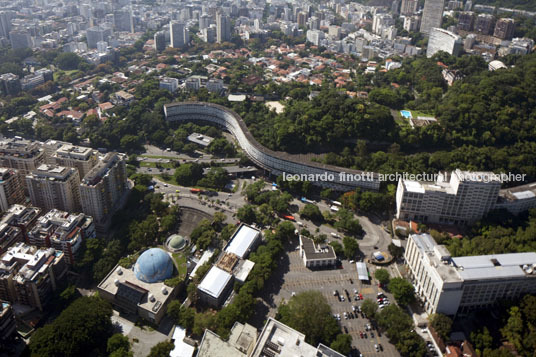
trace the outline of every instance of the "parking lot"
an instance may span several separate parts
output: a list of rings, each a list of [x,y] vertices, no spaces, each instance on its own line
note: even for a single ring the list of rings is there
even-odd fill
[[[375,337],[371,337],[371,331],[366,331],[365,324],[371,324],[369,320],[361,317],[344,319],[344,312],[352,313],[352,306],[360,306],[363,300],[354,301],[354,288],[360,293],[364,299],[369,298],[376,301],[378,286],[363,284],[358,280],[355,264],[351,264],[347,261],[343,261],[343,269],[321,270],[312,271],[305,267],[297,250],[291,250],[282,258],[277,271],[269,283],[274,284],[270,288],[265,299],[265,303],[269,316],[275,316],[277,308],[283,300],[288,301],[292,296],[292,292],[297,293],[310,290],[320,291],[325,297],[331,308],[333,314],[340,314],[341,318],[340,322],[341,328],[346,333],[344,326],[353,339],[353,346],[364,356],[400,356],[394,346],[389,343],[386,336],[378,334],[376,330],[372,331]],[[334,289],[345,296],[345,302],[340,301],[338,297],[333,295]],[[345,291],[347,289],[353,301],[348,302]],[[381,345],[384,351],[376,352],[375,345]],[[367,333],[367,338],[360,338],[360,331]],[[391,296],[387,294],[390,301],[394,301]]]

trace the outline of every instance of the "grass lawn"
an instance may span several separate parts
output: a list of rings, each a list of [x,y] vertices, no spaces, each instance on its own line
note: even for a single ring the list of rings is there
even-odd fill
[[[155,168],[157,167],[157,163],[160,167],[165,168],[174,168],[173,164],[171,163],[162,163],[150,162],[146,162],[142,161],[141,163],[140,161],[140,167],[146,167]]]
[[[53,73],[53,77],[54,81],[58,80],[61,75],[70,76],[71,76],[76,73],[80,71],[79,70],[75,70],[61,71],[61,70]]]
[[[179,158],[176,156],[168,156],[150,155],[139,155],[139,157],[149,158],[158,159],[172,159]]]
[[[187,259],[185,255],[181,252],[177,253],[173,253],[172,255],[175,261],[179,276],[184,278],[186,276],[187,270]]]

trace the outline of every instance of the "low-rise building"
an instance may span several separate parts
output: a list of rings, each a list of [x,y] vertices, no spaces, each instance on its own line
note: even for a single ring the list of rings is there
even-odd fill
[[[47,212],[44,216],[39,217],[34,227],[28,233],[28,240],[30,244],[40,247],[52,247],[64,253],[68,264],[73,265],[75,262],[75,258],[81,246],[83,240],[95,238],[96,234],[92,217],[82,214],[84,213],[74,214],[54,209]]]
[[[248,355],[252,357],[271,356],[305,356],[328,357],[343,357],[345,356],[320,343],[316,348],[305,341],[306,336],[302,333],[278,321],[271,317],[269,317],[257,340],[257,343],[252,353]]]
[[[224,248],[225,252],[234,254],[241,259],[245,259],[257,246],[261,239],[261,231],[245,224],[241,224],[230,239],[230,240],[225,249]]]
[[[437,244],[429,234],[414,235],[409,236],[405,257],[409,270],[409,275],[414,285],[417,298],[421,300],[427,313],[442,313],[448,315],[467,312],[474,309],[485,308],[495,304],[500,300],[510,300],[526,294],[536,294],[536,252],[457,257],[451,257],[450,253],[445,246]]]
[[[42,249],[19,242],[15,246],[11,247],[4,253],[0,259],[0,299],[37,308],[42,311],[56,289],[59,281],[65,276],[68,268],[63,252],[54,250],[54,248]]]
[[[245,357],[250,355],[257,341],[257,330],[252,326],[248,324],[243,324],[239,322],[235,322],[233,326],[228,340],[226,341],[222,340],[217,334],[207,329],[205,331],[198,350],[197,357],[229,356],[240,357]]]
[[[118,311],[135,314],[140,317],[150,322],[159,324],[166,312],[168,303],[172,300],[176,293],[177,288],[166,285],[165,280],[171,278],[174,273],[173,269],[174,265],[169,254],[158,248],[152,248],[141,254],[133,268],[128,269],[117,265],[100,283],[97,288],[101,297],[109,301]]]
[[[199,297],[200,301],[210,306],[216,307],[221,306],[228,296],[233,286],[233,275],[215,266],[213,266],[208,272],[198,286]]]
[[[337,261],[337,258],[334,249],[330,245],[324,244],[317,244],[311,239],[304,236],[300,235],[300,243],[299,247],[300,255],[303,261],[305,266],[309,268],[317,268],[335,266]]]

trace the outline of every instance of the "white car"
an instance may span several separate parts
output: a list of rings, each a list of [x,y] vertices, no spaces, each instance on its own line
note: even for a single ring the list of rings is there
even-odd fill
[[[347,319],[348,319],[348,315],[347,312],[344,312],[344,318]]]

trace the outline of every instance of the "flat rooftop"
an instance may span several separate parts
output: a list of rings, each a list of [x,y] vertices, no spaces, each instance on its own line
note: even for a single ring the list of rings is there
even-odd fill
[[[188,140],[195,143],[205,147],[209,145],[214,139],[214,138],[198,133],[193,133],[188,136]]]
[[[138,306],[145,310],[150,311],[156,314],[165,304],[166,301],[170,298],[173,288],[166,285],[162,282],[152,283],[147,283],[137,279],[133,270],[124,268],[118,265],[117,264],[114,268],[98,286],[98,288],[103,290],[114,296],[117,294],[119,289],[122,284],[140,291],[147,291],[138,303]],[[153,295],[156,301],[152,302],[148,299],[149,293]]]
[[[336,255],[332,246],[325,244],[319,245],[315,244],[313,240],[304,236],[300,236],[300,241],[301,247],[305,254],[307,260],[336,259]]]
[[[534,274],[535,277],[533,265],[536,265],[536,253],[532,252],[526,252],[524,253],[514,253],[490,255],[456,257],[451,259],[458,269],[459,275],[465,280],[491,280],[499,278],[519,278]],[[525,265],[526,270],[522,269]]]
[[[316,356],[317,348],[314,347],[305,342],[305,335],[270,317],[267,322],[262,331],[254,351],[252,357],[268,356],[269,355],[281,357],[310,356]]]
[[[228,253],[233,253],[240,258],[244,258],[247,254],[251,246],[259,239],[261,231],[259,230],[244,224],[242,224],[233,235],[230,241],[224,251]]]
[[[201,282],[198,286],[199,290],[217,299],[229,283],[231,281],[232,275],[217,267],[213,266],[205,276]]]

